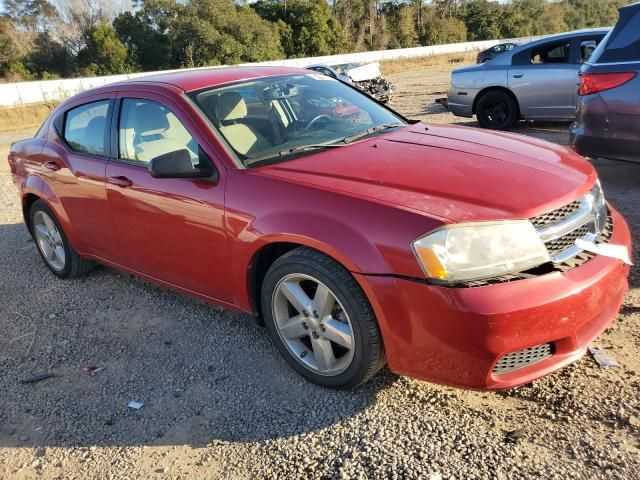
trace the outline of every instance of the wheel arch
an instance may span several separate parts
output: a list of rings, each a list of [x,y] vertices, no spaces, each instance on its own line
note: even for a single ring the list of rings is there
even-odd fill
[[[500,91],[506,93],[514,100],[517,109],[517,113],[518,119],[521,115],[519,101],[513,91],[506,87],[502,86],[491,86],[483,89],[475,96],[474,101],[472,107],[472,114],[476,114],[477,110],[477,106],[481,98],[488,93],[495,91]]]
[[[30,175],[25,180],[21,187],[21,193],[22,211],[25,224],[31,233],[30,217],[30,209],[35,201],[40,200],[44,202],[50,210],[54,213],[70,243],[76,248],[76,235],[67,213],[49,185],[43,178],[37,175]]]
[[[26,226],[29,231],[32,232],[31,228],[30,211],[33,204],[38,200],[43,200],[40,196],[34,193],[30,192],[23,195],[22,200],[22,208],[23,218]]]
[[[349,272],[359,271],[358,267],[350,260],[334,248],[312,239],[297,236],[291,237],[274,238],[261,242],[252,255],[246,270],[246,283],[245,287],[250,308],[260,324],[263,324],[260,301],[263,281],[268,269],[276,260],[294,249],[302,247],[321,253],[336,262]]]

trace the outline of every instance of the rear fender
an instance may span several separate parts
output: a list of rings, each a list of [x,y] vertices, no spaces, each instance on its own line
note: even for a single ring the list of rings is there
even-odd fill
[[[75,233],[72,225],[66,212],[58,198],[56,197],[48,183],[40,176],[32,174],[26,177],[21,188],[21,195],[24,219],[25,223],[30,230],[29,208],[33,198],[36,197],[45,202],[55,215],[69,241],[75,248],[76,242]]]

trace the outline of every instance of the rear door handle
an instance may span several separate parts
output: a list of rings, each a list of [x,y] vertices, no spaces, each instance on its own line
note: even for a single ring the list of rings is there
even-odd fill
[[[57,171],[61,168],[59,164],[53,161],[48,161],[43,164],[44,168],[45,168],[52,171]]]
[[[513,77],[516,78],[522,78],[523,76],[523,74],[521,73],[517,73],[513,74]]]
[[[107,178],[109,182],[110,183],[119,187],[124,188],[129,187],[134,184],[131,180],[126,177],[122,176],[116,176],[112,177]]]

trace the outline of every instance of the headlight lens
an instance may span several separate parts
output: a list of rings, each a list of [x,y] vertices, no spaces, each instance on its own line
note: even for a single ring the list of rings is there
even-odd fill
[[[446,282],[458,282],[493,277],[523,271],[551,261],[550,255],[533,226],[527,219],[522,221],[496,222],[484,222],[446,226],[414,241],[413,250],[427,277]]]
[[[591,203],[595,218],[596,229],[598,233],[602,231],[606,224],[608,214],[607,210],[605,197],[599,180],[597,180],[596,184],[588,194],[588,198]]]

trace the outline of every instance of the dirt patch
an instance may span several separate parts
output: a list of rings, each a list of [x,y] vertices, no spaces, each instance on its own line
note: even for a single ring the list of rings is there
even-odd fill
[[[0,109],[0,132],[4,132],[39,127],[44,121],[51,111],[55,108],[57,104],[48,103],[46,104],[38,104]]]
[[[458,66],[475,63],[477,51],[469,51],[460,53],[437,55],[411,58],[391,60],[386,60],[381,62],[381,70],[383,75],[387,75],[415,70],[419,70],[427,68],[432,68],[438,66]]]

